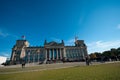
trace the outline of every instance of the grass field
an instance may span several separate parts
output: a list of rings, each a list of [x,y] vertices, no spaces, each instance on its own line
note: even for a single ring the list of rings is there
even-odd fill
[[[68,68],[59,69],[49,70],[40,71],[26,72],[19,73],[5,74],[0,74],[0,80],[120,80],[120,63],[111,63],[109,64],[94,65],[90,66],[79,66]],[[10,70],[10,69],[8,70],[9,72]],[[4,71],[4,70],[0,70],[3,71]],[[7,68],[6,70],[7,72]]]

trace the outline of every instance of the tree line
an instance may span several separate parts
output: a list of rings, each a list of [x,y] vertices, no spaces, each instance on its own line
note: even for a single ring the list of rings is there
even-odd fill
[[[101,53],[100,52],[96,52],[89,54],[91,62],[92,61],[116,61],[120,60],[120,46],[119,48],[115,49],[117,48],[113,48],[109,50],[105,51]]]

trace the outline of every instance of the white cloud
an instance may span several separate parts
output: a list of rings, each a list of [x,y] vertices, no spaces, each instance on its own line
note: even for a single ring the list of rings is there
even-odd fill
[[[7,57],[0,56],[0,64],[6,61]]]
[[[19,37],[10,33],[7,32],[2,30],[1,28],[0,31],[0,36],[3,37],[9,37],[7,36],[18,39]]]
[[[2,56],[9,57],[10,57],[10,54],[6,53]]]
[[[118,24],[117,28],[120,29],[120,24]]]
[[[87,44],[88,48],[88,52],[90,53],[95,52],[102,52],[106,50],[110,50],[112,48],[116,48],[120,47],[120,40],[115,40],[117,41],[105,41],[107,42],[103,41],[99,41],[93,42],[89,44]]]
[[[120,40],[116,40],[114,41],[98,41],[90,43],[87,44],[88,43],[84,43],[87,45],[88,51],[88,53],[97,52],[102,52],[106,50],[110,50],[112,48],[116,48],[120,47]],[[70,39],[65,41],[65,45],[68,45],[66,46],[71,45],[69,46],[73,45],[74,45],[75,39]]]
[[[5,37],[6,37],[10,34],[6,33],[5,33],[0,30],[0,36]]]

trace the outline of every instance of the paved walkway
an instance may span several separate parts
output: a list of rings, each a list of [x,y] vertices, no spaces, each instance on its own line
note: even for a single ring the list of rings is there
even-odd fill
[[[54,69],[66,68],[70,67],[79,66],[86,66],[86,63],[84,62],[72,62],[70,63],[59,63],[51,64],[47,64],[37,65],[37,63],[31,64],[26,64],[25,68],[24,69],[20,71],[21,70],[17,71],[5,72],[0,72],[0,74],[8,74],[17,73],[26,72],[39,71],[47,70]],[[4,69],[6,69],[9,68],[7,69],[12,68],[10,69],[15,68],[21,68],[21,65],[11,65],[13,66],[9,66],[1,67],[0,69],[3,68]],[[97,62],[92,62],[91,66],[92,65],[97,65],[104,64],[113,63],[120,62],[120,61],[116,61],[112,62],[107,62],[103,63]],[[32,66],[33,69],[29,69],[27,68],[31,68]],[[35,68],[33,67],[38,67],[36,68],[34,69]]]

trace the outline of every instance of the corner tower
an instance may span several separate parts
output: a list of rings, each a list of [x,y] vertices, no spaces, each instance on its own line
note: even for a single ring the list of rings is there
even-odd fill
[[[29,47],[29,42],[26,40],[17,40],[15,45],[13,46],[12,51],[11,59],[10,59],[12,63],[13,64],[20,63],[20,59],[25,57],[25,51],[26,47]]]

